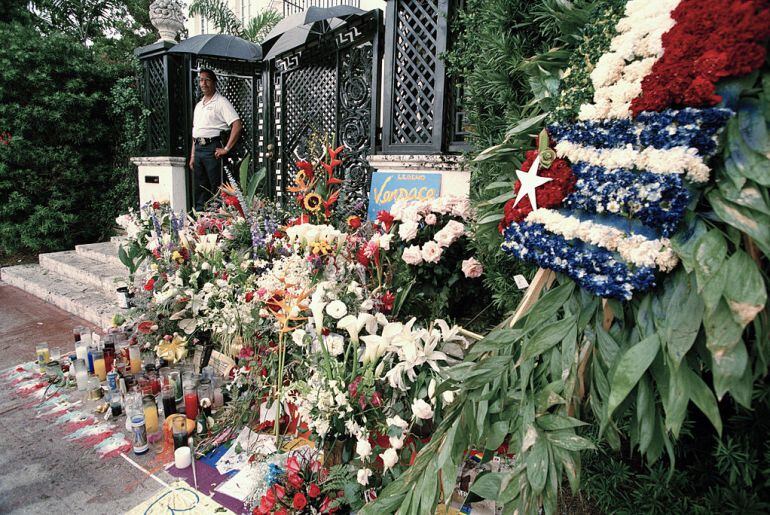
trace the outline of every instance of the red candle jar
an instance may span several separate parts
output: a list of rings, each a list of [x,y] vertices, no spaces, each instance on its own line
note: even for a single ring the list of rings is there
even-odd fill
[[[184,390],[184,398],[185,414],[188,419],[196,420],[198,413],[198,396],[197,391],[194,385],[185,385]]]

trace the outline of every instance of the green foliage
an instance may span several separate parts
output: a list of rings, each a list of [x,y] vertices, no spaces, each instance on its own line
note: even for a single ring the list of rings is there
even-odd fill
[[[485,267],[484,284],[492,293],[497,313],[489,313],[492,319],[514,308],[521,297],[521,292],[512,278],[519,273],[527,274],[531,268],[500,252],[501,237],[497,231],[501,210],[498,202],[484,203],[512,190],[516,167],[520,165],[525,150],[530,148],[533,137],[541,127],[542,116],[555,106],[561,78],[561,69],[565,68],[571,51],[579,41],[580,29],[590,21],[591,6],[595,3],[588,0],[569,2],[561,0],[469,0],[452,24],[457,37],[446,59],[450,73],[462,81],[464,92],[463,101],[471,132],[471,143],[476,153],[505,139],[508,159],[505,163],[486,161],[473,164],[471,197],[480,209],[479,226],[474,243],[476,257]],[[530,125],[526,120],[538,120]]]
[[[24,250],[33,252],[65,248],[73,244],[100,239],[109,235],[112,220],[135,200],[135,173],[122,165],[134,146],[124,137],[133,130],[134,138],[141,134],[126,116],[133,104],[117,93],[121,86],[114,81],[132,72],[125,65],[106,62],[68,35],[58,32],[43,35],[33,25],[14,22],[0,24],[0,39],[5,42],[0,51],[0,132],[7,131],[11,135],[9,144],[0,146],[0,197],[7,199],[0,207],[0,254],[7,255]]]

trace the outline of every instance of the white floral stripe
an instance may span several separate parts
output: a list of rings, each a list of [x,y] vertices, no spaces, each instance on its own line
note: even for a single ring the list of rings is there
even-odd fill
[[[622,148],[600,149],[590,146],[583,146],[565,140],[558,143],[555,148],[557,155],[574,163],[583,162],[604,167],[608,170],[620,168],[643,170],[658,174],[684,174],[689,181],[696,183],[704,183],[708,181],[710,176],[710,169],[699,154],[697,149],[680,146],[667,149],[659,149],[648,147],[641,150],[636,150],[630,145]]]
[[[612,252],[616,252],[627,262],[640,267],[655,267],[665,272],[672,270],[678,264],[678,258],[672,249],[669,238],[649,239],[641,235],[634,235],[613,227],[578,218],[573,216],[564,215],[555,210],[540,208],[530,213],[526,218],[527,222],[542,224],[547,231],[557,234],[567,239],[578,239],[590,244],[598,246]]]
[[[650,72],[654,64],[663,54],[662,36],[676,23],[669,14],[679,4],[680,0],[630,0],[626,6],[625,15],[616,25],[617,33],[610,43],[610,51],[601,56],[591,74],[591,78],[594,89],[593,104],[585,104],[580,107],[579,119],[618,118],[630,118],[630,105],[632,100],[642,93],[641,82]]]

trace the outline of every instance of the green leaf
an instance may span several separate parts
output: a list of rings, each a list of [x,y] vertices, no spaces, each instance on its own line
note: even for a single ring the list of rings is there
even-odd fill
[[[745,345],[743,341],[739,341],[733,348],[719,354],[718,357],[712,354],[712,371],[715,391],[718,399],[722,399],[725,393],[740,383],[746,371],[751,371],[751,367],[748,366],[748,353]]]
[[[611,389],[608,404],[607,413],[610,417],[615,410],[637,384],[642,376],[650,365],[660,349],[660,340],[658,334],[648,337],[626,350],[620,358],[610,382]]]
[[[667,306],[666,317],[663,323],[662,340],[665,344],[667,352],[677,367],[694,343],[699,331],[703,316],[704,304],[695,287],[695,277],[681,271],[672,277],[672,282],[669,286],[671,292]]]
[[[492,223],[497,224],[502,219],[504,215],[501,213],[496,213],[498,214],[493,214],[485,216],[478,221],[479,226],[480,225]]]
[[[721,436],[722,430],[722,424],[718,406],[714,394],[700,377],[688,367],[682,367],[684,380],[690,398],[700,410],[704,413]]]
[[[539,330],[528,340],[524,344],[521,356],[518,361],[518,364],[541,354],[562,341],[576,324],[576,317],[572,316],[558,321],[552,324],[547,325]]]
[[[546,292],[532,307],[524,319],[526,328],[531,328],[550,319],[553,316],[562,308],[573,293],[575,289],[575,283],[572,281],[568,281]]]
[[[636,400],[636,418],[638,422],[639,448],[641,453],[645,453],[653,439],[654,433],[656,416],[655,409],[655,400],[650,381],[647,376],[643,376],[640,380]]]
[[[735,186],[733,182],[721,180],[717,184],[724,198],[736,204],[759,212],[766,215],[770,215],[770,207],[765,200],[760,189],[752,182],[747,183],[740,189]]]
[[[572,451],[594,450],[597,447],[589,440],[579,436],[569,431],[557,431],[555,432],[546,432],[545,434],[549,442],[558,447]]]
[[[500,447],[508,434],[509,428],[509,423],[506,419],[493,423],[487,435],[486,449],[494,450]]]
[[[542,120],[543,120],[547,117],[549,113],[544,113],[539,115],[521,120],[518,124],[513,127],[506,132],[505,139],[507,140],[515,136],[526,132],[532,128],[538,126]]]
[[[548,413],[537,417],[536,422],[541,429],[548,431],[553,431],[567,429],[587,425],[587,423],[572,417]]]
[[[546,483],[548,467],[548,446],[546,441],[542,435],[538,435],[537,439],[525,457],[526,469],[527,478],[534,493],[538,494],[543,491]]]
[[[742,98],[738,110],[738,122],[740,133],[744,141],[749,148],[757,153],[764,154],[770,152],[770,138],[768,138],[767,123],[762,110],[762,106],[759,100],[755,98]]]
[[[714,359],[719,359],[727,352],[736,346],[740,340],[743,330],[743,326],[736,322],[730,309],[726,301],[722,298],[717,305],[716,309],[706,317],[704,319],[704,327],[707,338],[707,347],[711,352]]]
[[[478,495],[484,499],[497,500],[500,493],[503,480],[510,473],[481,472],[476,478],[469,490],[470,492]]]
[[[726,200],[718,190],[712,190],[708,193],[707,197],[716,214],[726,223],[732,226],[751,237],[756,243],[765,255],[770,255],[770,217],[735,204]]]
[[[513,186],[513,180],[509,180],[505,181],[496,181],[486,185],[484,189],[487,190],[503,188],[508,187],[512,188]]]
[[[690,220],[688,227],[675,235],[671,240],[672,246],[674,250],[680,258],[685,269],[688,273],[692,272],[696,265],[695,256],[696,248],[701,236],[707,232],[706,226],[701,220]]]
[[[765,186],[770,185],[770,174],[767,173],[768,160],[765,156],[754,151],[747,145],[740,130],[738,120],[732,119],[728,124],[728,134],[727,143],[731,165],[734,165],[743,176]]]
[[[726,274],[729,279],[726,283],[724,290],[724,296],[736,322],[743,327],[753,320],[764,307],[767,300],[767,291],[761,273],[756,264],[744,251],[738,249],[728,260],[726,264]]]
[[[486,206],[498,204],[501,204],[507,201],[516,197],[517,193],[514,190],[504,193],[493,198],[482,202],[477,205],[479,206]]]
[[[698,282],[698,289],[701,291],[709,279],[714,276],[722,265],[727,252],[727,244],[721,232],[717,229],[713,229],[701,236],[696,244],[694,258],[696,264],[695,271]]]

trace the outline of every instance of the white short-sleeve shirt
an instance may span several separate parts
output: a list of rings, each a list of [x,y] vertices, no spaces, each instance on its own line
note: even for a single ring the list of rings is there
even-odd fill
[[[219,136],[221,131],[229,129],[233,122],[240,117],[229,101],[224,96],[216,91],[210,100],[206,102],[205,98],[198,102],[194,110],[193,129],[192,136],[195,138],[201,137],[208,138]]]

